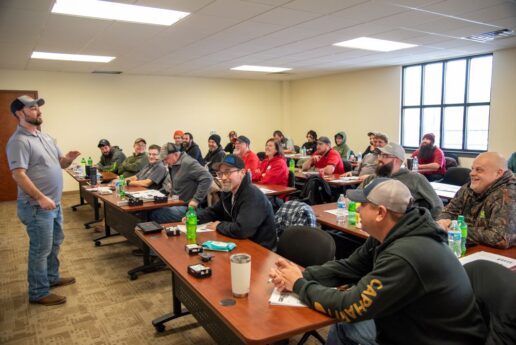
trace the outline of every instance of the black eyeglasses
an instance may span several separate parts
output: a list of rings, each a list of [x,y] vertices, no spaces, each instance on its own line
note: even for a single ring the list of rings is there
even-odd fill
[[[226,171],[222,171],[216,172],[216,175],[219,179],[225,177],[229,177],[233,172],[240,171],[238,170],[230,170]]]

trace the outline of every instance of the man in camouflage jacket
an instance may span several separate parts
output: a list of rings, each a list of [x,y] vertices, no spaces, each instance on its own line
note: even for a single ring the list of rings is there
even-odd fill
[[[461,187],[455,196],[445,208],[437,222],[447,231],[452,219],[457,219],[458,215],[464,215],[468,228],[468,242],[470,241],[500,248],[508,248],[516,245],[516,179],[511,171],[507,167],[507,162],[500,154],[493,152],[481,153],[472,163],[471,182]]]

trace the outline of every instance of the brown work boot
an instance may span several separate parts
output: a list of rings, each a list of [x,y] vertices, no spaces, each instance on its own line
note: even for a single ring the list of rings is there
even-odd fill
[[[62,277],[54,284],[50,286],[52,287],[56,287],[63,286],[67,285],[74,284],[76,281],[74,277]]]
[[[43,297],[38,300],[34,301],[30,301],[30,303],[43,305],[48,306],[63,304],[66,302],[66,298],[67,297],[54,294],[50,294],[44,297]]]

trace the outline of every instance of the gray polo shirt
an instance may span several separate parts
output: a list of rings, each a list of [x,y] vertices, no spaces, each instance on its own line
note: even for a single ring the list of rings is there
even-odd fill
[[[9,140],[6,147],[8,162],[11,171],[18,168],[22,168],[26,170],[26,174],[35,186],[45,195],[50,198],[56,203],[60,203],[63,187],[63,178],[59,159],[62,155],[53,138],[46,134],[39,131],[32,133],[19,125],[16,130]],[[38,205],[37,201],[33,199],[18,186],[18,200],[25,201],[29,201],[31,205]]]
[[[163,181],[168,173],[168,170],[165,166],[161,160],[153,164],[148,164],[137,173],[136,176],[138,180],[144,180],[149,179],[153,182],[149,188],[156,189],[160,188]]]

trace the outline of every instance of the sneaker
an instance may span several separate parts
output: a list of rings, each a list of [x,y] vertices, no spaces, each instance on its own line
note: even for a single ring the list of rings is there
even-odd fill
[[[51,285],[51,287],[58,287],[67,285],[74,284],[76,281],[74,277],[61,277],[56,283]]]
[[[34,301],[30,301],[30,303],[35,304],[39,304],[43,305],[48,306],[63,304],[66,302],[66,298],[67,297],[54,294],[50,294],[46,296]]]

